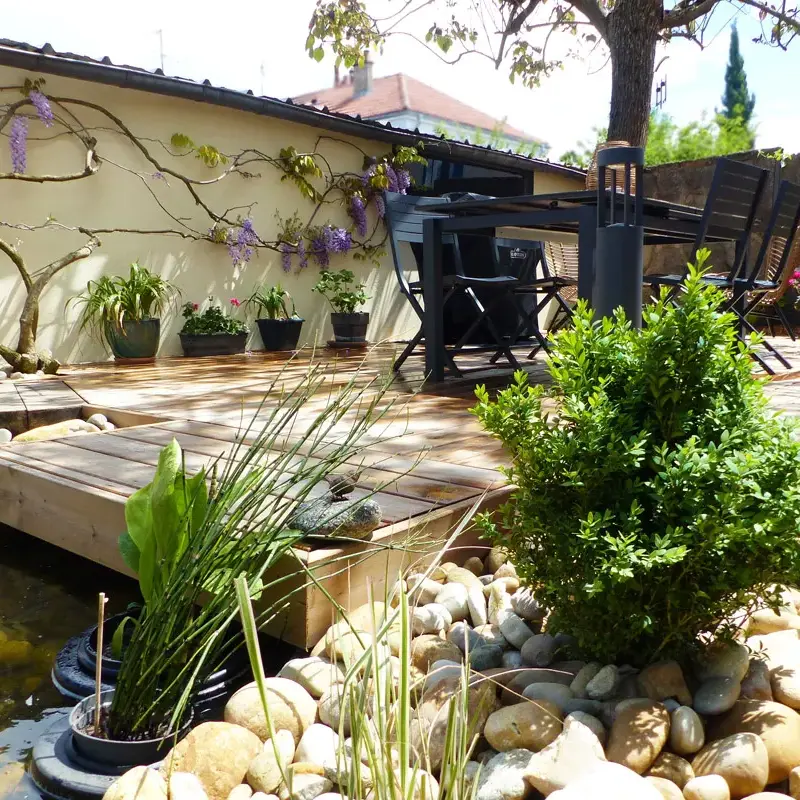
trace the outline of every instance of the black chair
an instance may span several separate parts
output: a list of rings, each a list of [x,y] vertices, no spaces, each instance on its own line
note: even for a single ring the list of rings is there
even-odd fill
[[[747,331],[756,332],[748,317],[768,293],[777,291],[782,287],[800,220],[800,186],[784,180],[780,185],[758,254],[747,276],[733,276],[705,275],[705,281],[731,294],[728,306],[738,317],[740,338]],[[771,344],[764,340],[763,345],[784,367],[791,368],[790,362]],[[767,373],[774,374],[773,370],[757,352],[753,356]]]
[[[767,170],[725,158],[718,158],[711,185],[700,220],[700,224],[688,262],[693,264],[699,250],[703,248],[709,238],[722,237],[736,242],[735,256],[727,278],[732,281],[739,275],[744,263],[754,218],[765,187],[768,175]],[[644,282],[654,288],[664,285],[674,286],[673,294],[677,292],[688,274],[688,264],[680,274],[656,274],[644,276]]]
[[[510,275],[476,277],[465,274],[457,235],[445,234],[442,241],[444,250],[449,252],[454,273],[443,275],[443,307],[457,295],[466,297],[476,314],[473,321],[452,347],[444,349],[444,356],[451,370],[457,375],[462,375],[452,356],[463,350],[475,330],[484,324],[495,343],[491,346],[470,348],[471,352],[489,351],[505,357],[515,369],[519,364],[510,349],[510,341],[500,336],[490,316],[491,309],[497,300],[513,297],[510,290],[520,282]],[[401,243],[421,245],[423,241],[423,221],[433,216],[445,216],[424,210],[425,205],[441,204],[448,201],[441,198],[416,197],[397,193],[384,192],[386,219],[397,281],[401,292],[408,300],[420,321],[420,328],[394,363],[394,371],[398,370],[424,338],[424,308],[420,302],[423,292],[421,261],[417,262],[419,281],[409,281],[403,271],[400,250]],[[495,299],[485,306],[476,295],[475,288],[494,290]]]

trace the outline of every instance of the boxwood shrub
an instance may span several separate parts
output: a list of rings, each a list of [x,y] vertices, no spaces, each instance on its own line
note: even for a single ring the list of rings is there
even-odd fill
[[[557,335],[549,360],[550,388],[529,385],[525,373],[517,373],[513,384],[493,397],[479,386],[474,412],[488,430],[503,442],[512,457],[507,479],[517,487],[499,516],[481,520],[490,536],[508,547],[518,570],[552,611],[549,628],[574,635],[582,654],[606,661],[641,663],[668,656],[685,656],[701,637],[730,635],[740,610],[762,598],[776,605],[775,584],[795,584],[800,578],[800,450],[793,422],[769,410],[761,381],[753,375],[749,347],[736,339],[732,315],[720,313],[722,294],[701,282],[702,257],[690,275],[677,305],[664,296],[644,309],[644,329],[633,331],[622,315],[597,321],[585,305],[578,304],[573,327]]]

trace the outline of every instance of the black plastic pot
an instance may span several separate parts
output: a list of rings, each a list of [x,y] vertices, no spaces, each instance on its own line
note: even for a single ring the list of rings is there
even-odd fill
[[[178,732],[154,739],[131,741],[118,741],[91,736],[86,732],[93,724],[96,701],[95,695],[90,695],[75,706],[70,714],[69,722],[74,746],[76,753],[90,762],[110,765],[116,767],[124,766],[128,767],[152,764],[162,759],[176,742],[188,733],[192,723],[191,715]],[[101,708],[110,708],[113,695],[112,691],[101,692],[100,698]]]
[[[304,320],[295,318],[289,319],[258,319],[257,324],[266,351],[279,351],[296,350]]]
[[[121,326],[115,325],[108,325],[105,329],[105,335],[114,356],[118,359],[149,359],[154,358],[158,349],[160,338],[160,319],[147,319],[139,321],[124,321]]]
[[[244,353],[248,334],[229,334],[225,333],[196,335],[179,333],[184,355],[188,357],[197,357],[240,354]]]
[[[369,320],[369,313],[364,312],[350,313],[343,313],[333,312],[331,315],[331,321],[333,328],[335,340],[338,342],[345,342],[362,343],[366,341],[366,337]]]

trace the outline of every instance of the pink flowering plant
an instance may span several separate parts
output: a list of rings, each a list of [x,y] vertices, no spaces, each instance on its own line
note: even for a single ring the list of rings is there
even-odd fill
[[[182,314],[185,320],[184,326],[179,333],[189,335],[204,335],[223,334],[240,335],[249,333],[249,328],[245,323],[233,316],[242,304],[235,296],[228,301],[232,311],[227,315],[222,307],[214,302],[214,297],[208,297],[210,304],[204,311],[200,312],[198,303],[188,302],[183,306]]]

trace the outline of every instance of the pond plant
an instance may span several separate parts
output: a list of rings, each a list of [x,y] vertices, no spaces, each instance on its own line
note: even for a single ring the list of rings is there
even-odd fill
[[[292,575],[269,579],[268,570],[289,553],[301,535],[286,525],[292,511],[325,476],[358,453],[358,439],[391,408],[376,380],[359,387],[351,379],[301,433],[294,428],[296,416],[326,381],[321,368],[312,367],[302,382],[291,390],[283,388],[283,377],[277,377],[256,417],[217,465],[219,476],[213,489],[207,492],[205,474],[186,478],[175,442],[162,453],[154,481],[134,496],[126,511],[128,530],[121,543],[127,562],[137,570],[145,599],[144,608],[125,650],[110,709],[104,720],[102,736],[125,741],[161,737],[177,729],[185,718],[195,685],[216,669],[241,641],[227,634],[238,613],[232,578],[244,574],[255,594],[262,598],[261,623],[284,610],[291,593],[283,588]],[[347,418],[347,431],[334,446],[324,440]],[[357,406],[360,414],[351,423],[350,411]]]
[[[621,313],[598,321],[584,304],[578,304],[572,328],[556,335],[548,365],[552,387],[530,386],[525,373],[517,373],[512,385],[491,397],[486,388],[478,388],[475,415],[506,447],[513,463],[506,473],[515,490],[499,518],[483,517],[487,534],[510,551],[522,579],[535,589],[537,598],[553,612],[547,628],[574,636],[582,654],[606,662],[642,664],[660,658],[686,655],[701,638],[726,636],[742,623],[741,609],[779,605],[779,585],[794,585],[800,577],[800,448],[794,423],[769,411],[761,381],[752,375],[750,347],[736,340],[732,314],[720,313],[724,296],[701,281],[707,251],[692,268],[678,303],[664,295],[644,309],[644,329],[634,331]]]

